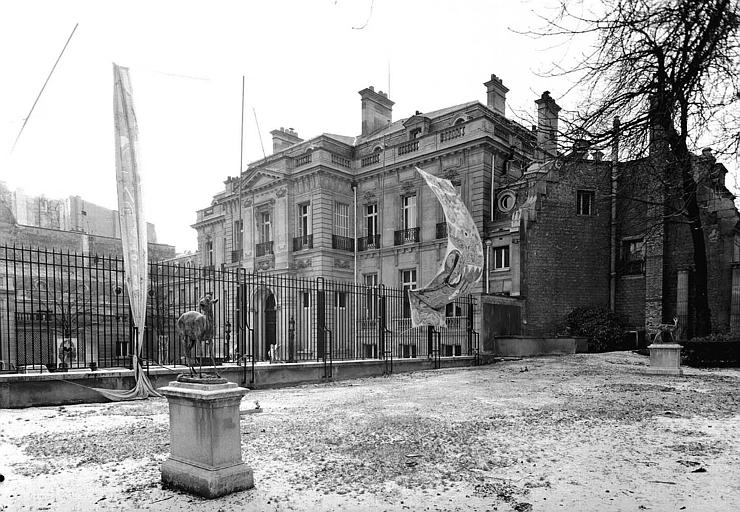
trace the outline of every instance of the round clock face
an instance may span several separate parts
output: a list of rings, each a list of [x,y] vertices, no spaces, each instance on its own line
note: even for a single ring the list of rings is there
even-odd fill
[[[515,194],[511,191],[505,191],[499,194],[497,204],[500,211],[504,212],[508,212],[512,210],[516,202],[516,198]]]

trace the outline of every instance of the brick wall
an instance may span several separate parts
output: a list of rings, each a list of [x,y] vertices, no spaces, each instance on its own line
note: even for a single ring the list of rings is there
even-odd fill
[[[643,235],[647,246],[646,271],[643,279],[632,276],[619,276],[617,286],[617,311],[630,325],[643,326],[646,320],[668,322],[677,314],[677,295],[678,273],[684,270],[693,270],[694,252],[689,228],[684,217],[671,215],[669,210],[657,205],[647,207],[644,201],[664,200],[679,205],[680,186],[676,176],[667,174],[661,179],[657,178],[656,170],[648,160],[626,164],[621,167],[618,236],[620,242],[625,238]],[[698,157],[695,161],[695,175],[700,178],[699,199],[703,213],[702,224],[704,229],[708,268],[708,290],[713,330],[725,331],[729,330],[734,239],[735,227],[739,218],[732,195],[724,188],[723,173],[709,174],[707,167],[714,161]],[[694,279],[690,273],[689,286],[689,308],[687,334],[691,337],[694,315]],[[671,185],[664,192],[665,183]]]
[[[579,306],[598,305],[607,306],[609,298],[609,182],[603,178],[608,172],[608,165],[580,162],[566,165],[549,173],[544,190],[540,195],[540,204],[535,221],[528,223],[523,241],[523,275],[527,309],[525,333],[529,335],[548,335],[554,333],[558,324],[570,311]],[[594,190],[596,202],[594,216],[578,215],[576,209],[577,189]]]

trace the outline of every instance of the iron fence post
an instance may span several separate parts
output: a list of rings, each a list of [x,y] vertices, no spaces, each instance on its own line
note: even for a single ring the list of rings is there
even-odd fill
[[[295,362],[295,319],[291,314],[289,321],[288,339],[289,351],[289,355],[288,362],[292,363]]]

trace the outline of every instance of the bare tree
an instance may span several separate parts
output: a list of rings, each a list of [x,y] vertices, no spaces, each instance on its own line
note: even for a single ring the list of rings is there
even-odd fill
[[[73,339],[76,339],[78,331],[95,325],[92,313],[94,304],[89,285],[79,282],[68,276],[59,276],[53,275],[36,279],[34,286],[37,291],[37,308],[49,316],[48,321],[51,329],[60,339],[61,344],[57,349],[61,351],[57,356],[62,364],[70,366],[78,356],[79,347],[74,344]]]
[[[569,47],[589,48],[570,65],[557,65],[545,74],[549,76],[568,76],[575,80],[572,91],[580,94],[577,110],[566,119],[565,140],[587,139],[596,144],[610,144],[614,138],[613,119],[621,118],[620,147],[622,155],[632,159],[643,158],[643,165],[651,167],[654,180],[664,192],[658,199],[661,215],[689,225],[693,247],[695,295],[696,335],[706,335],[712,330],[707,291],[707,257],[700,205],[697,199],[698,189],[704,177],[690,149],[711,144],[717,154],[735,158],[740,147],[740,83],[738,79],[740,36],[740,7],[736,0],[604,0],[600,3],[562,0],[557,13],[546,19],[546,27],[533,35],[584,41]],[[643,194],[643,199],[650,203],[651,198]]]

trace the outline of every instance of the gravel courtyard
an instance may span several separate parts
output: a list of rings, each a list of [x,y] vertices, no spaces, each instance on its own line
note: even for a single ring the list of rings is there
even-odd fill
[[[159,466],[168,456],[168,420],[166,400],[9,410],[0,410],[0,510],[119,510],[126,509],[228,511],[341,510],[497,510],[501,511],[580,510],[740,510],[740,370],[685,368],[685,377],[646,376],[647,358],[629,352],[499,362],[477,368],[431,371],[292,388],[249,392],[241,407],[250,410],[258,400],[264,412],[241,416],[243,458],[254,470],[256,488],[211,502],[161,488]]]

